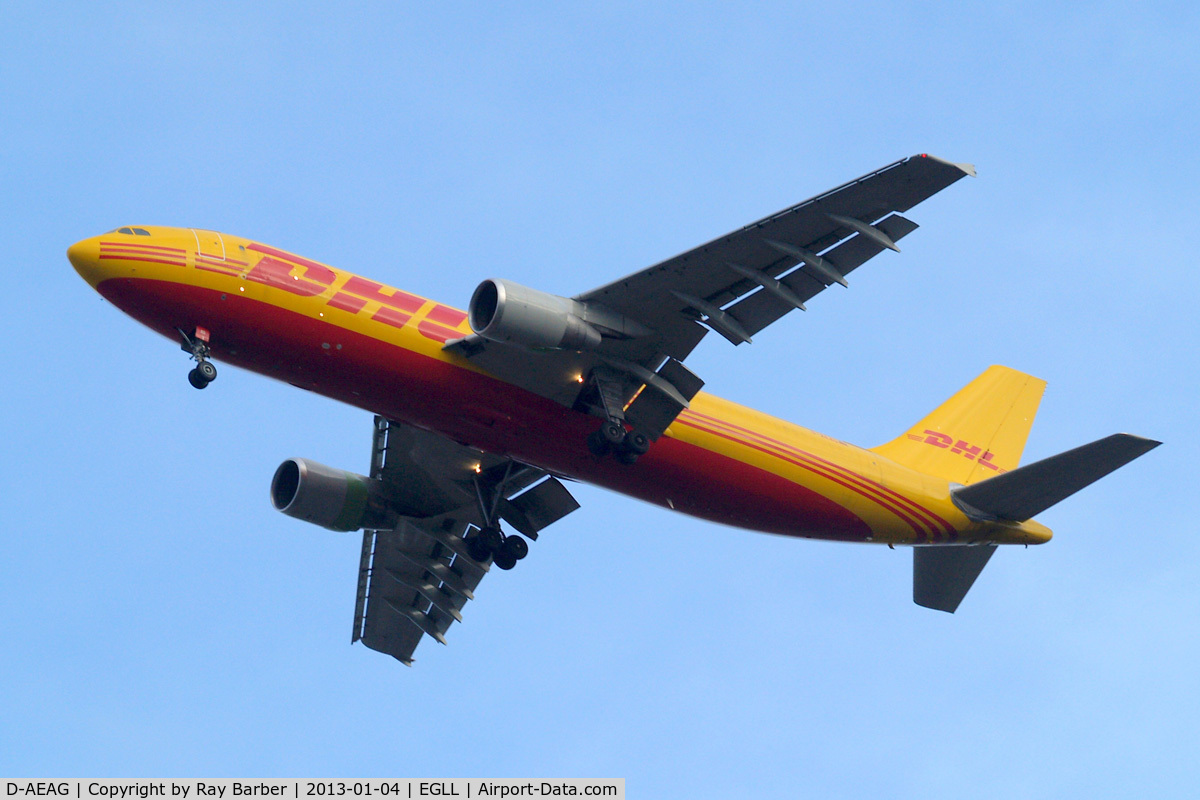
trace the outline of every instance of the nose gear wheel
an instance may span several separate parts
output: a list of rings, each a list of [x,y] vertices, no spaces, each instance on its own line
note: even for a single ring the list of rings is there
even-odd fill
[[[197,327],[196,331],[194,336],[189,336],[181,329],[177,329],[181,338],[181,349],[190,354],[191,358],[197,362],[197,366],[188,373],[188,381],[195,389],[203,389],[217,377],[217,370],[214,364],[208,360],[211,354],[207,339],[209,334],[207,330]]]

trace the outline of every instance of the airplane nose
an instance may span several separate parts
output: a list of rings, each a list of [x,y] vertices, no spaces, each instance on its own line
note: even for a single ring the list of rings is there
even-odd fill
[[[99,241],[97,236],[74,243],[67,249],[67,257],[77,272],[94,288],[100,283],[104,276],[101,272],[99,258]]]

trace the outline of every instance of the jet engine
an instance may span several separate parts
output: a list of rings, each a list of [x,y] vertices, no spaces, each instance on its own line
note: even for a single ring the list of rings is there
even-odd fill
[[[505,280],[489,279],[482,282],[473,293],[468,309],[468,320],[473,331],[486,339],[533,348],[591,350],[601,345],[601,332],[585,319],[589,309],[580,302],[531,289]]]
[[[363,528],[390,528],[388,502],[381,482],[362,475],[335,469],[307,459],[292,458],[285,461],[277,468],[271,484],[271,499],[275,508],[288,515],[336,531],[351,531]]]

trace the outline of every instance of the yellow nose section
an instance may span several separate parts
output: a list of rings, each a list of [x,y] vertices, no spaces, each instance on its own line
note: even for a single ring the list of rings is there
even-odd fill
[[[80,276],[94,288],[107,276],[101,268],[99,256],[99,237],[94,237],[77,242],[70,246],[67,251],[68,259]]]

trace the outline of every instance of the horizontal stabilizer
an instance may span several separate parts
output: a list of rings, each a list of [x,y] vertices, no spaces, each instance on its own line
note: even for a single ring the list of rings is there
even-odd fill
[[[1159,445],[1160,442],[1127,434],[1115,434],[1108,437],[1013,470],[977,483],[952,490],[952,498],[964,513],[976,520],[996,519],[1018,521],[1027,520]]]
[[[953,614],[996,549],[995,544],[982,546],[920,547],[913,548],[913,600],[917,605]]]

